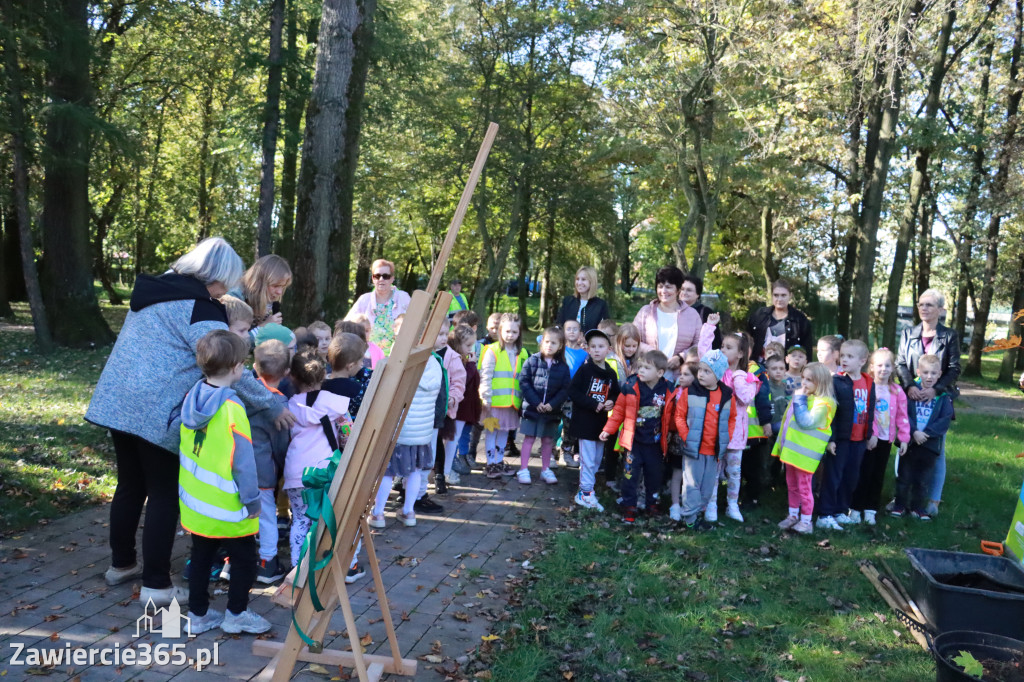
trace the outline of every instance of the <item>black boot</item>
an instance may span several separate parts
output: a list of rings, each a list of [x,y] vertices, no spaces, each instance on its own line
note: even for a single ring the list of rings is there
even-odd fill
[[[435,493],[438,494],[443,495],[448,493],[448,488],[444,474],[435,474]]]

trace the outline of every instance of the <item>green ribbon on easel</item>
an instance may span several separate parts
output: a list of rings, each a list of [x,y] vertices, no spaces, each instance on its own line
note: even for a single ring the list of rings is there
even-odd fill
[[[315,611],[323,611],[324,607],[319,598],[316,585],[316,573],[327,566],[333,557],[334,545],[337,535],[337,523],[329,493],[329,489],[340,461],[341,451],[336,449],[329,460],[327,466],[322,468],[306,467],[303,472],[302,479],[304,489],[302,493],[303,500],[307,507],[305,515],[313,521],[304,539],[297,565],[301,566],[304,558],[311,548],[315,550],[316,536],[320,520],[324,521],[331,540],[330,546],[318,561],[315,556],[310,559],[307,581],[308,590]],[[312,651],[322,647],[322,643],[314,640],[307,635],[297,621],[293,605],[292,612],[292,621],[300,637]],[[295,585],[293,581],[292,594],[294,600]]]

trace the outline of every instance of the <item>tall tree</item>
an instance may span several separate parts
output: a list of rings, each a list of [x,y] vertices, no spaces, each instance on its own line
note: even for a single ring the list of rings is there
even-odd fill
[[[280,117],[280,102],[283,65],[282,60],[282,37],[285,8],[285,0],[272,0],[270,19],[270,41],[268,63],[268,76],[264,112],[262,146],[262,161],[259,194],[258,219],[258,233],[256,258],[269,254],[271,250],[271,230],[274,204],[275,166],[277,134]]]
[[[43,289],[47,312],[55,340],[66,345],[107,344],[115,338],[100,311],[93,285],[89,243],[89,162],[93,121],[92,88],[89,69],[91,52],[87,0],[50,0],[44,4],[48,26],[47,92],[50,104],[46,125],[44,148],[45,172],[43,184]]]
[[[1024,15],[1024,0],[1017,0],[1015,4],[1013,33],[1009,67],[1006,114],[997,157],[997,168],[991,184],[990,199],[990,211],[985,243],[985,261],[978,304],[974,312],[974,324],[968,360],[963,373],[969,376],[978,376],[981,372],[981,358],[987,334],[987,327],[991,304],[993,299],[997,271],[1000,227],[1003,219],[1010,209],[1008,198],[1008,186],[1013,159],[1017,156],[1017,140],[1019,128],[1018,116],[1024,88],[1020,74],[1022,47],[1022,19]]]
[[[324,312],[323,304],[328,282],[328,251],[330,235],[341,220],[340,198],[343,191],[349,100],[349,87],[355,55],[355,39],[362,17],[357,0],[324,0],[317,46],[316,64],[310,100],[307,110],[301,169],[297,189],[297,220],[295,230],[294,283],[292,287],[295,315],[300,320],[320,319]]]

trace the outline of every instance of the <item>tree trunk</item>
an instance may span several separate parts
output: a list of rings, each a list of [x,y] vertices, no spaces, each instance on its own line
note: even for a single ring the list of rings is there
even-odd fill
[[[865,109],[863,98],[863,73],[859,67],[852,72],[852,92],[848,110],[846,157],[846,191],[850,214],[844,244],[842,264],[837,273],[837,329],[839,334],[849,338],[850,307],[854,272],[857,260],[857,249],[861,220],[861,201],[854,198],[862,196],[862,166],[860,160]],[[860,4],[854,0],[851,4],[853,15],[846,32],[847,41],[846,48],[848,54],[852,54],[860,38]]]
[[[374,35],[374,16],[376,9],[376,0],[357,0],[360,14],[359,24],[353,34],[354,52],[352,74],[348,89],[348,108],[346,112],[345,138],[340,203],[340,218],[329,238],[329,267],[328,288],[325,294],[324,309],[330,314],[343,315],[349,307],[350,273],[353,226],[354,191],[364,106],[365,90],[372,54]]]
[[[902,97],[902,75],[903,63],[910,45],[910,35],[923,7],[923,3],[919,0],[901,19],[890,50],[891,60],[888,64],[890,70],[882,97],[882,115],[877,148],[864,191],[863,223],[858,242],[858,260],[854,275],[850,330],[850,337],[867,340],[869,336],[869,327],[872,304],[872,286],[874,279],[874,268],[877,254],[878,232],[887,177],[891,158],[896,142],[896,134]]]
[[[779,277],[778,268],[774,260],[772,252],[773,234],[773,212],[770,205],[765,205],[761,211],[761,251],[760,251],[763,274],[766,284],[766,290],[770,294],[772,290],[772,285]]]
[[[554,293],[551,281],[551,271],[555,242],[558,201],[557,195],[550,195],[548,199],[547,216],[547,228],[545,242],[545,253],[542,274],[539,309],[539,324],[542,329],[553,323],[557,304],[557,298]]]
[[[1024,308],[1024,252],[1018,259],[1017,275],[1013,300],[1011,321],[1007,335],[1008,339],[1014,336],[1020,337],[1022,333],[1022,324],[1020,319],[1013,319],[1016,312]],[[1022,354],[1019,349],[1015,348],[1004,351],[998,376],[998,382],[1014,382],[1016,378],[1016,366],[1018,358]]]
[[[920,293],[930,288],[931,267],[933,246],[932,231],[936,209],[936,198],[930,184],[926,191],[926,200],[921,202],[919,209],[920,243],[917,269],[916,292],[915,302]],[[938,173],[941,175],[941,164]]]
[[[954,324],[960,339],[965,339],[968,295],[973,288],[973,282],[970,271],[970,265],[973,255],[975,229],[974,222],[979,202],[982,180],[988,175],[985,166],[985,145],[975,144],[971,156],[971,175],[965,200],[959,252],[958,300]],[[990,78],[994,40],[988,39],[982,49],[982,76],[975,108],[976,118],[976,135],[980,140],[985,136]]]
[[[299,76],[302,67],[298,60],[297,47],[297,10],[298,0],[290,0],[287,23],[288,57],[288,67],[285,85],[286,103],[284,115],[283,147],[281,185],[281,204],[279,218],[281,241],[279,251],[289,262],[293,257],[292,241],[295,215],[295,203],[298,149],[301,138],[300,128],[303,110],[307,97],[304,87],[300,93]]]
[[[275,179],[274,175],[277,135],[280,116],[280,103],[282,72],[282,32],[284,20],[285,0],[273,0],[271,5],[268,74],[262,144],[262,159],[260,185],[259,189],[257,258],[271,253],[271,233],[274,202]]]
[[[96,228],[93,243],[93,253],[95,274],[99,279],[108,296],[110,303],[114,305],[123,305],[123,299],[116,290],[111,280],[104,253],[105,239],[114,221],[122,201],[126,180],[120,178],[114,182],[113,191],[98,215],[93,215]],[[111,176],[117,172],[113,165],[110,170]]]
[[[527,299],[529,295],[529,286],[527,282],[529,265],[529,228],[532,212],[532,175],[529,160],[524,165],[518,185],[520,197],[519,202],[520,207],[518,224],[515,228],[518,238],[517,288],[518,308],[522,328],[524,332],[528,325],[527,316]]]
[[[82,346],[111,343],[115,338],[101,314],[93,287],[91,264],[89,258],[89,218],[88,175],[90,152],[89,120],[91,116],[92,90],[89,71],[90,57],[90,38],[88,20],[88,2],[84,0],[60,0],[49,5],[48,18],[53,22],[49,29],[48,91],[51,107],[46,126],[44,149],[45,166],[42,221],[44,254],[43,287],[47,312],[55,340],[63,345]],[[25,238],[26,225],[22,225],[22,250],[31,249],[31,241]]]
[[[212,210],[210,206],[210,185],[208,179],[208,168],[210,161],[210,139],[213,134],[213,95],[214,85],[212,78],[205,85],[201,113],[202,136],[200,141],[197,198],[198,212],[197,218],[198,230],[197,242],[210,236],[210,227]]]
[[[356,0],[324,0],[317,49],[316,66],[310,100],[307,111],[301,170],[298,183],[297,220],[295,231],[294,286],[288,291],[292,292],[294,315],[297,319],[308,321],[321,319],[328,277],[329,236],[341,219],[340,201],[344,180],[343,174],[349,89],[354,59],[355,33],[359,27],[360,15]]]
[[[1002,216],[1009,210],[1007,188],[1012,162],[1016,154],[1015,149],[1018,126],[1018,115],[1023,88],[1019,78],[1020,62],[1022,47],[1022,15],[1024,11],[1024,0],[1017,0],[1015,9],[1013,43],[1010,62],[1006,120],[998,156],[997,170],[992,182],[990,196],[990,215],[986,238],[986,258],[981,290],[974,318],[974,326],[968,360],[963,373],[969,376],[980,376],[982,350],[985,345],[986,330],[994,288],[998,260],[999,234]]]

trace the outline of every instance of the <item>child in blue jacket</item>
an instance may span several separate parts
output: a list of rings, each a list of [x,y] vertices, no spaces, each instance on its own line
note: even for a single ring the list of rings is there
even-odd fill
[[[562,412],[562,404],[568,399],[571,376],[564,354],[564,334],[558,327],[549,327],[542,335],[539,352],[531,356],[524,364],[520,377],[520,388],[523,398],[523,414],[520,430],[524,436],[521,451],[521,465],[517,476],[520,483],[530,485],[531,479],[528,467],[530,453],[536,438],[540,437],[542,463],[541,478],[545,483],[556,484],[557,480],[550,467],[555,438],[558,434]]]

